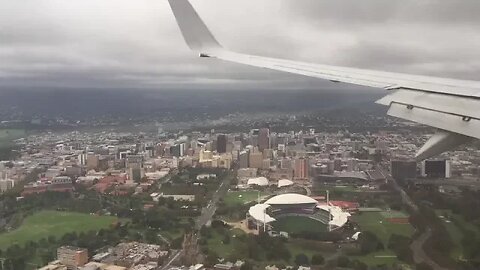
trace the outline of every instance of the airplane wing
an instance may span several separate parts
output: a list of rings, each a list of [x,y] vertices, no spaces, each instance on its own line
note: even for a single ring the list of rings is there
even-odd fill
[[[422,160],[439,154],[454,148],[475,138],[480,140],[480,82],[404,74],[380,71],[308,63],[243,54],[230,51],[222,47],[199,16],[188,0],[168,0],[184,38],[189,47],[201,57],[215,58],[247,65],[286,72],[338,82],[385,89],[390,93],[376,102],[389,107],[388,115],[408,120],[437,128],[438,130],[418,152],[416,156],[417,160]]]

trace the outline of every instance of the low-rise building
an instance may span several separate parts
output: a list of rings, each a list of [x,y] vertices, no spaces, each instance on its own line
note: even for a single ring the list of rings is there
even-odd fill
[[[63,264],[67,266],[67,268],[71,269],[75,269],[81,266],[84,266],[88,261],[88,250],[83,248],[76,247],[70,246],[63,246],[57,249],[57,259]]]

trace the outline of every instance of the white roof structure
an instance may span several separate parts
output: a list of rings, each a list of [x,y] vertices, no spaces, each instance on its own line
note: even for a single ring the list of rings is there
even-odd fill
[[[279,188],[293,185],[295,183],[292,181],[287,179],[283,179],[278,181],[278,186]]]
[[[275,219],[267,214],[266,213],[266,209],[270,207],[270,205],[266,204],[257,204],[249,208],[249,215],[255,219],[256,220],[265,224],[275,221],[277,219]]]
[[[330,213],[331,213],[332,219],[329,223],[329,224],[337,227],[341,227],[347,223],[348,219],[351,215],[347,212],[344,212],[340,207],[336,206],[332,206],[325,204],[321,205],[319,205],[316,207]]]
[[[358,240],[359,236],[361,233],[362,232],[356,232],[351,238],[354,240]]]
[[[269,182],[267,178],[263,177],[260,177],[256,178],[252,178],[248,180],[247,184],[250,185],[267,186],[269,185]]]
[[[290,193],[292,194],[282,194],[271,198],[264,203],[270,205],[274,205],[305,204],[317,204],[316,200],[310,197],[303,195]]]

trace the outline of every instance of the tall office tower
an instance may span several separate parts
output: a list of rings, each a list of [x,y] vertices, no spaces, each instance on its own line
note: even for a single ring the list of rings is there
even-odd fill
[[[417,168],[417,164],[415,160],[392,160],[391,163],[391,174],[394,179],[399,180],[412,179],[416,177]]]
[[[422,162],[421,173],[422,177],[434,178],[451,178],[450,161],[448,160],[426,160]]]
[[[185,148],[186,144],[184,143],[178,143],[180,144],[176,144],[170,147],[170,152],[172,156],[176,157],[180,157],[184,156],[185,152]]]
[[[295,159],[294,175],[294,179],[301,180],[308,179],[309,177],[308,171],[309,169],[309,160],[305,158],[297,158],[299,159]]]
[[[291,169],[293,168],[292,161],[290,158],[284,158],[280,159],[280,168],[283,169]]]
[[[218,153],[226,153],[227,145],[227,136],[224,134],[219,134],[217,137],[217,142],[216,140],[217,145],[216,149]]]
[[[241,151],[239,155],[239,167],[242,168],[248,168],[249,166],[249,152],[247,151]]]
[[[259,133],[259,129],[253,129],[250,131],[249,138],[249,143],[247,143],[253,146],[258,146]]]
[[[79,154],[78,159],[77,165],[81,166],[85,166],[87,162],[87,154],[83,153],[81,154]]]
[[[249,159],[249,167],[253,168],[262,169],[263,165],[263,156],[262,152],[256,151],[252,151],[254,152],[250,152]]]
[[[259,150],[262,151],[263,151],[270,148],[270,133],[268,128],[261,128],[259,131],[258,142]]]
[[[88,170],[97,169],[99,165],[99,156],[97,155],[88,154],[87,156],[86,165]]]

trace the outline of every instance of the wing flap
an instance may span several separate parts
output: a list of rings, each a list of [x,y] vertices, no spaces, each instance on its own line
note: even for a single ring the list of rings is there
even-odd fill
[[[411,107],[398,103],[392,103],[388,111],[388,115],[404,119],[426,125],[464,135],[480,139],[480,120],[473,118],[464,117],[446,113],[415,107]]]
[[[475,99],[448,95],[444,95],[426,92],[400,89],[375,102],[389,107],[393,103],[398,103],[431,110],[461,116],[468,116],[468,117],[480,119],[480,99]]]

